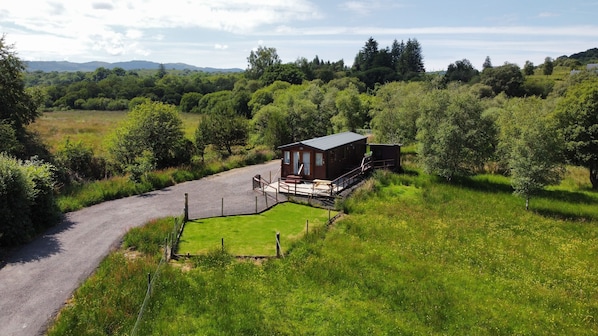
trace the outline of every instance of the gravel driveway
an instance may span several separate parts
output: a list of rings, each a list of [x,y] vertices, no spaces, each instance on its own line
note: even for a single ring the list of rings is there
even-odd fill
[[[61,224],[51,229],[34,241],[13,252],[7,259],[6,265],[0,269],[0,335],[42,335],[53,318],[73,292],[96,268],[109,251],[119,245],[123,236],[130,228],[142,225],[151,219],[182,214],[184,206],[184,194],[189,193],[189,218],[220,216],[223,197],[225,215],[255,212],[256,196],[258,196],[258,208],[265,208],[265,198],[252,189],[252,177],[259,173],[267,179],[279,177],[280,161],[276,160],[268,163],[236,169],[195,181],[183,183],[161,190],[137,196],[107,202],[66,214]]]

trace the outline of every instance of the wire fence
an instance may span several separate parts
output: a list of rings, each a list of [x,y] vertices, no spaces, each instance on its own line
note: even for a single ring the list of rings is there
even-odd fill
[[[146,294],[140,309],[134,326],[130,335],[134,336],[138,334],[138,329],[143,319],[144,314],[158,280],[160,272],[165,264],[170,260],[176,249],[176,245],[182,232],[186,221],[187,211],[184,214],[174,219],[174,223],[173,230],[167,234],[164,244],[164,251],[153,275],[148,272],[148,280]]]

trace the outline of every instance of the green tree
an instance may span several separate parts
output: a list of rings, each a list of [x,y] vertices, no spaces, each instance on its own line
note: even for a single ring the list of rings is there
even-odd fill
[[[288,115],[281,107],[274,105],[268,105],[261,108],[255,115],[251,122],[252,128],[258,138],[256,142],[267,146],[275,150],[278,146],[291,142],[290,130],[290,126],[288,122]]]
[[[249,79],[259,79],[269,67],[276,65],[281,64],[279,57],[275,48],[270,48],[263,46],[259,46],[256,51],[252,50],[248,58],[248,67],[245,73]]]
[[[158,169],[182,163],[185,159],[179,155],[185,152],[186,143],[184,137],[181,119],[175,106],[157,102],[150,102],[138,105],[128,114],[126,119],[120,124],[110,138],[109,149],[115,163],[123,169],[136,163],[137,158],[142,157],[143,151],[148,151],[153,155]]]
[[[14,127],[17,135],[20,139],[24,131],[24,127],[32,122],[39,116],[38,107],[35,100],[26,92],[25,87],[23,73],[25,69],[23,62],[19,59],[14,51],[12,45],[6,45],[4,34],[0,39],[0,121],[9,124]]]
[[[523,69],[524,73],[526,76],[530,76],[534,74],[535,69],[534,65],[530,60],[526,61]]]
[[[219,150],[225,149],[229,155],[232,155],[232,150],[233,146],[245,145],[247,143],[248,133],[248,119],[238,115],[233,110],[228,110],[206,115],[198,127],[198,131],[203,136],[207,133],[209,137],[209,144],[213,145]]]
[[[411,144],[415,142],[417,131],[416,122],[420,114],[420,103],[422,96],[426,95],[427,90],[422,82],[412,82],[408,83],[400,82],[395,82],[382,85],[375,93],[375,99],[371,111],[372,119],[371,123],[373,131],[376,137],[376,141],[384,143]]]
[[[486,57],[483,63],[482,68],[484,70],[488,69],[493,67],[491,60],[489,56],[486,56]]]
[[[506,63],[502,66],[487,68],[482,71],[481,78],[481,83],[490,86],[496,94],[503,92],[511,97],[518,97],[524,94],[523,86],[524,80],[520,67],[515,64]]]
[[[198,112],[198,104],[201,99],[203,96],[201,93],[197,92],[190,92],[183,94],[183,95],[180,102],[179,108],[180,108],[182,112]]]
[[[354,131],[359,128],[363,128],[367,120],[368,114],[368,110],[363,104],[358,91],[354,85],[352,85],[348,88],[339,92],[335,101],[338,114],[333,117],[333,126],[336,132],[347,131]]]
[[[490,158],[494,151],[496,140],[496,135],[493,120],[482,114],[483,108],[479,99],[470,92],[450,92],[446,90],[437,90],[431,92],[422,98],[420,118],[417,120],[419,148],[418,155],[426,172],[441,176],[450,181],[453,177],[466,175],[480,168]]]
[[[291,63],[287,64],[276,64],[271,66],[266,69],[260,78],[264,83],[265,85],[269,85],[277,81],[283,81],[287,82],[291,84],[301,84],[304,79],[305,79],[305,75],[300,69],[297,65]]]
[[[559,128],[565,142],[565,153],[569,162],[573,164],[583,166],[588,168],[590,173],[590,181],[594,190],[598,190],[598,81],[595,77],[568,88],[564,97],[559,101],[555,110],[556,117],[559,122]]]
[[[531,196],[542,190],[545,186],[559,183],[564,170],[562,166],[562,139],[558,135],[555,120],[550,117],[544,101],[537,97],[521,99],[511,99],[500,112],[497,121],[499,129],[499,151],[506,162],[511,178],[511,183],[514,189],[514,193],[525,198],[526,209],[529,209],[529,201]]]
[[[211,140],[210,127],[210,120],[207,119],[207,116],[201,119],[195,132],[195,144],[197,151],[198,155],[200,155],[203,164],[205,155],[206,147],[210,144]]]
[[[479,73],[473,66],[469,60],[463,59],[449,65],[445,74],[444,77],[445,82],[456,81],[466,83],[470,82],[473,78],[479,75]]]
[[[554,68],[554,63],[551,57],[546,57],[543,66],[543,74],[547,76],[552,75]]]

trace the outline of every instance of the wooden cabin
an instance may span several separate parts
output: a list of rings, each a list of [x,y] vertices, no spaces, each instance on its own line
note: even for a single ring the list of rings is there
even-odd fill
[[[333,180],[341,176],[345,173],[361,165],[361,163],[366,153],[367,137],[351,132],[340,133],[279,146],[283,155],[281,163],[281,177],[287,179],[287,181],[295,179],[310,180]]]

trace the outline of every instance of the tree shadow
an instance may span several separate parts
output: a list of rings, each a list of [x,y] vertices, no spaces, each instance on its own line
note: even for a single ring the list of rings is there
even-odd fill
[[[58,237],[60,233],[68,230],[73,226],[73,222],[63,217],[60,223],[55,226],[50,228],[30,242],[24,245],[7,249],[4,253],[4,257],[0,262],[0,269],[9,264],[14,264],[27,263],[44,259],[60,253],[62,251],[61,244]]]
[[[471,177],[455,177],[449,181],[441,177],[437,177],[436,182],[460,187],[465,188],[472,190],[484,192],[497,193],[512,193],[513,191],[512,187],[508,184],[500,183],[481,178],[475,179]]]
[[[535,197],[548,199],[558,201],[569,203],[577,204],[581,203],[591,205],[589,204],[594,204],[598,205],[598,197],[593,197],[585,193],[581,192],[570,191],[558,190],[543,190],[538,193]]]
[[[536,208],[531,210],[544,217],[552,219],[566,221],[585,222],[589,222],[593,221],[597,219],[596,217],[590,214],[577,213],[573,213],[556,209],[540,208]]]

